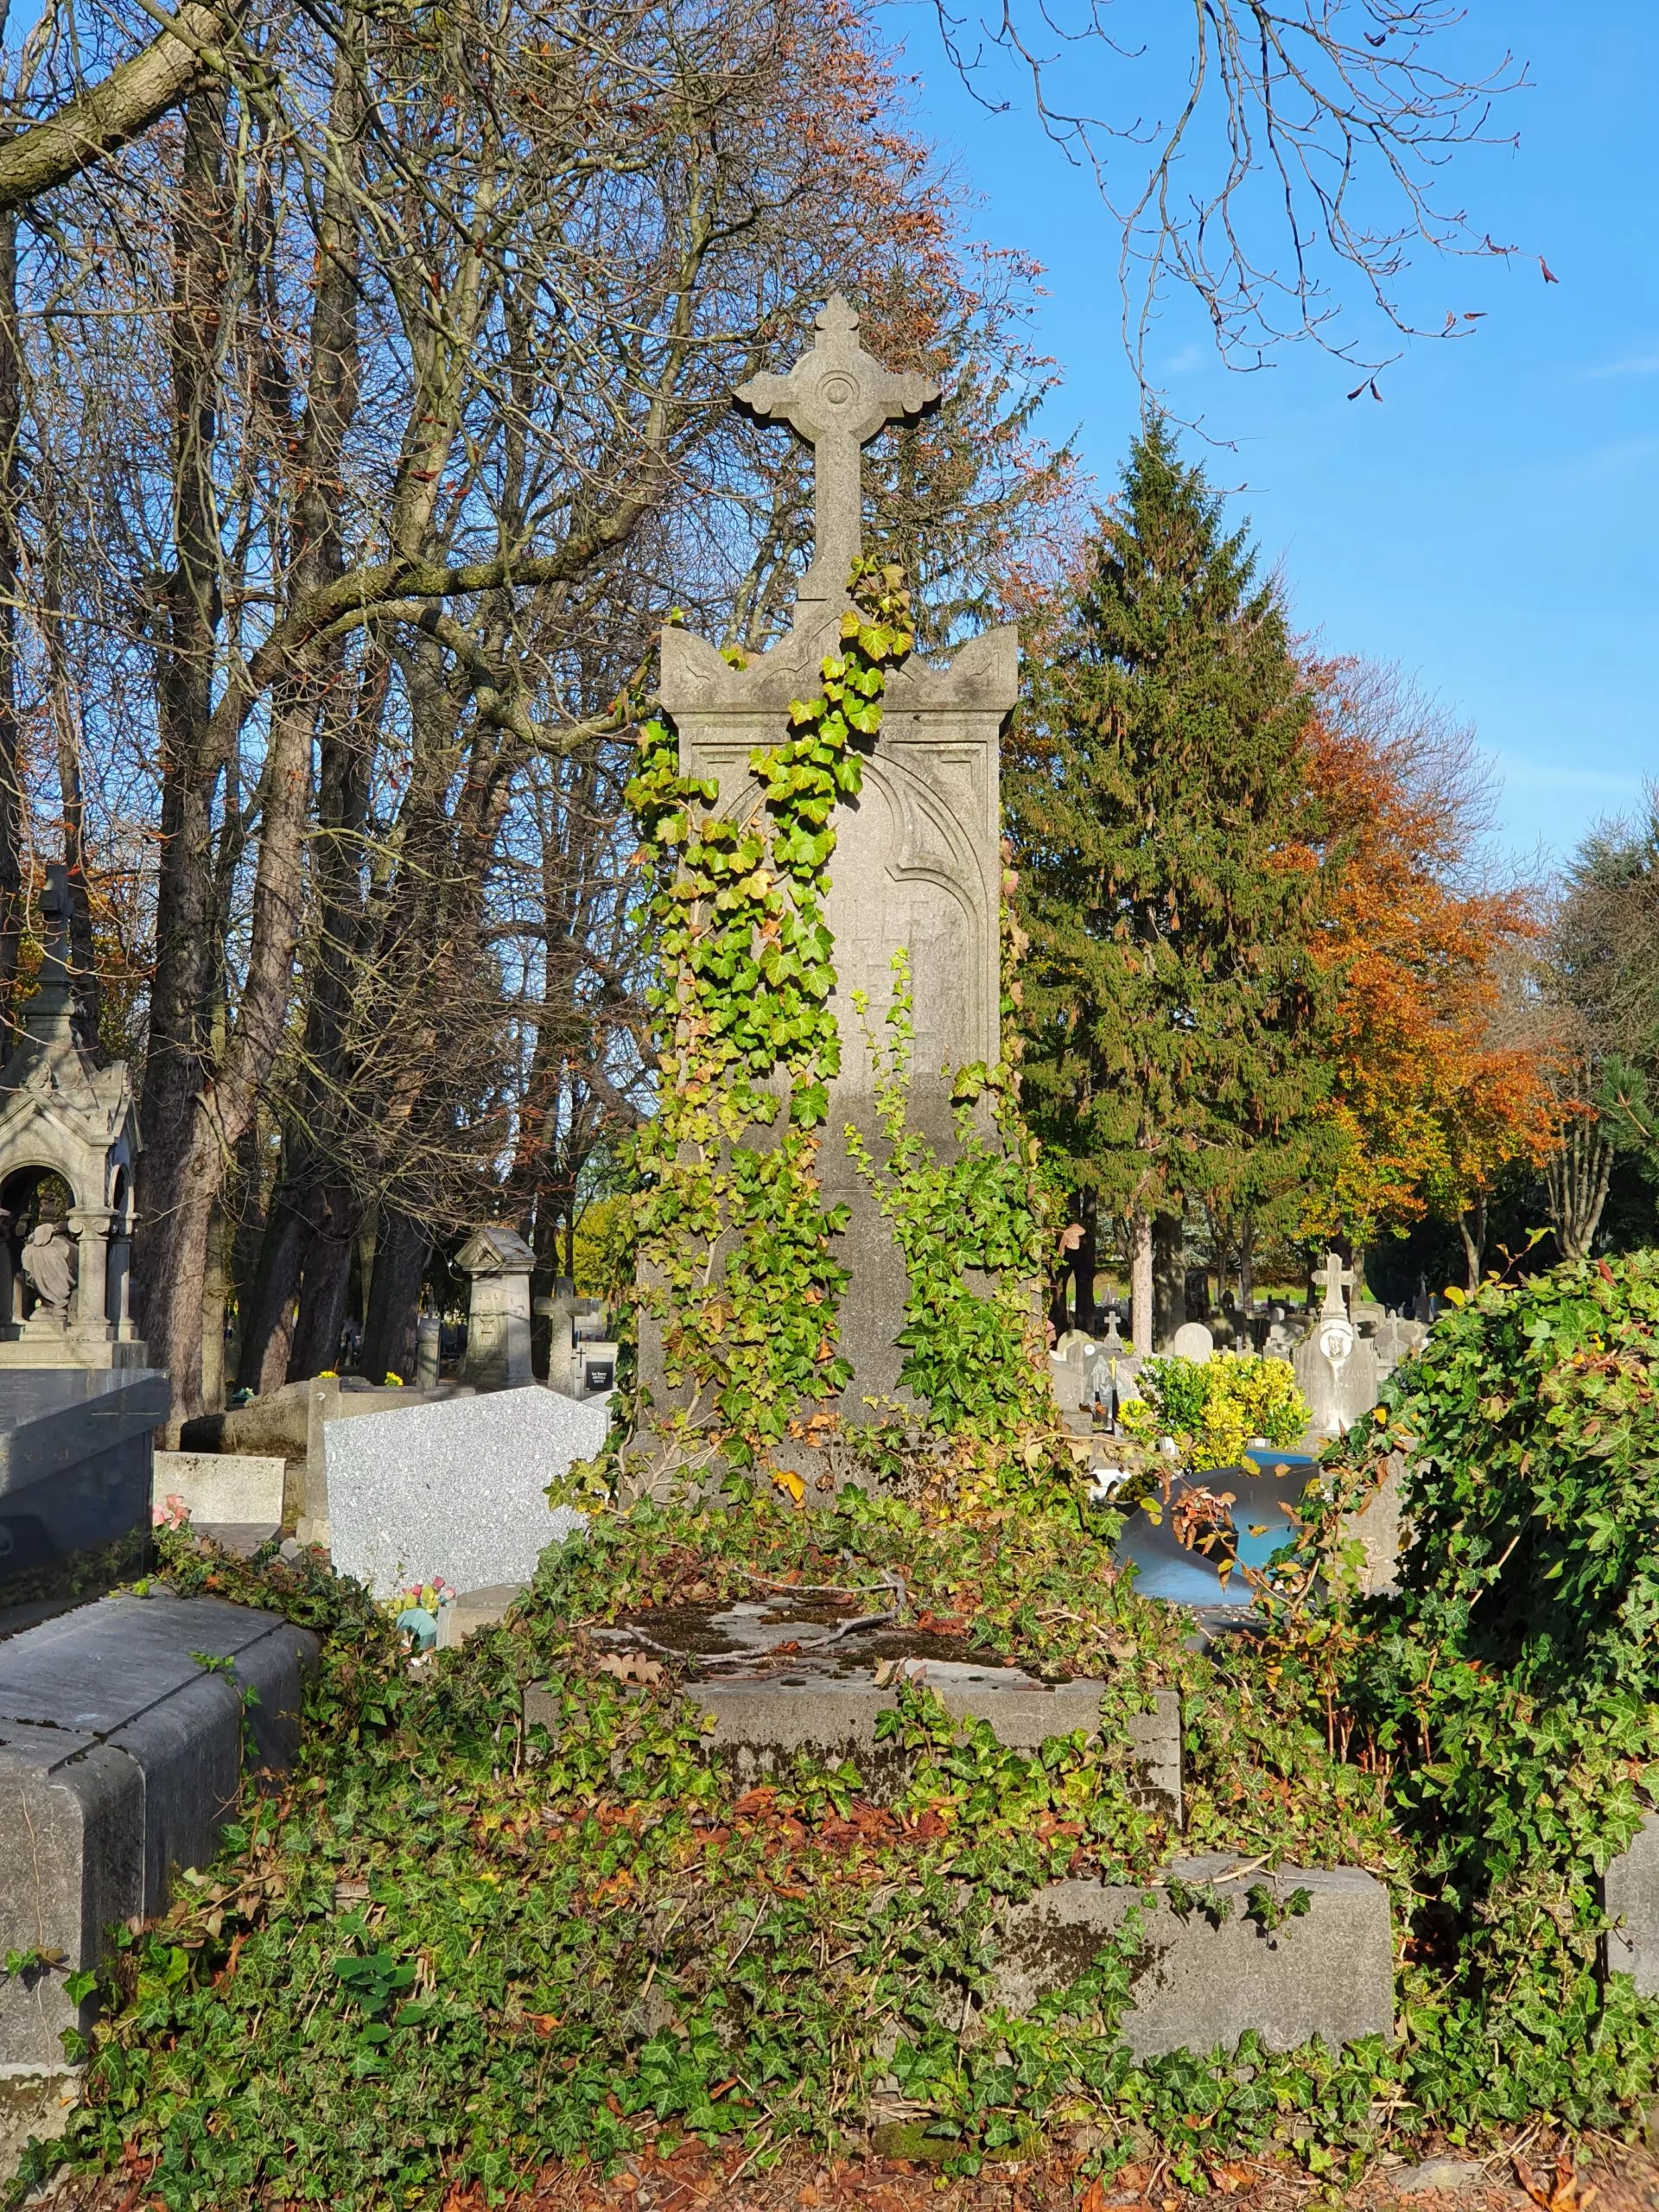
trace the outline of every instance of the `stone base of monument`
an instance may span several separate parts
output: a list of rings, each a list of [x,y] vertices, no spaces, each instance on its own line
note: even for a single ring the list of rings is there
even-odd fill
[[[1145,1943],[1123,2035],[1138,2056],[1185,2048],[1205,2054],[1254,2030],[1271,2049],[1289,2049],[1319,2036],[1335,2044],[1392,2031],[1392,1947],[1387,1891],[1359,1869],[1263,1871],[1259,1860],[1214,1855],[1174,1862],[1152,1891],[1071,1879],[1050,1885],[1005,1914],[995,1994],[999,2002],[1022,2012],[1084,1972],[1135,1909],[1143,1914]],[[793,1752],[855,1763],[873,1801],[889,1801],[901,1785],[910,1755],[877,1738],[877,1717],[895,1705],[898,1676],[925,1684],[955,1718],[984,1719],[1008,1748],[1033,1752],[1052,1737],[1099,1729],[1104,1683],[1092,1680],[1047,1684],[989,1656],[982,1662],[940,1653],[942,1640],[882,1622],[848,1633],[848,1618],[782,1592],[774,1599],[726,1606],[683,1606],[593,1631],[595,1642],[645,1655],[654,1649],[693,1662],[685,1695],[704,1713],[710,1756],[729,1758],[744,1783],[775,1770]],[[1125,1735],[1145,1796],[1181,1824],[1181,1715],[1177,1693],[1159,1691],[1150,1712],[1131,1717]],[[559,1702],[544,1685],[530,1684],[523,1697],[525,1724],[557,1734]],[[1166,1884],[1211,1886],[1191,1910],[1177,1910]]]
[[[906,1628],[869,1609],[868,1627],[853,1627],[858,1616],[800,1599],[785,1590],[769,1599],[680,1606],[667,1618],[651,1614],[594,1632],[594,1642],[620,1649],[669,1649],[694,1662],[687,1692],[709,1715],[710,1748],[730,1758],[741,1779],[753,1779],[803,1750],[830,1764],[846,1758],[858,1764],[873,1799],[883,1802],[899,1789],[909,1758],[877,1733],[877,1717],[894,1708],[901,1680],[928,1688],[954,1718],[985,1719],[1007,1748],[1033,1752],[1049,1738],[1100,1728],[1103,1681],[1084,1679],[1049,1683],[992,1654],[964,1657],[962,1640]],[[1176,1692],[1154,1692],[1151,1711],[1129,1716],[1124,1732],[1147,1802],[1160,1804],[1178,1829],[1181,1823],[1181,1714]],[[553,1701],[535,1684],[525,1694],[525,1721],[554,1725]]]
[[[55,1370],[11,1372],[0,1380],[0,1581],[66,1555],[108,1543],[149,1520],[153,1430],[168,1409],[167,1377],[156,1370]]]
[[[149,1363],[147,1347],[142,1341],[116,1338],[112,1326],[102,1332],[41,1331],[31,1336],[26,1330],[0,1340],[0,1371],[87,1370],[124,1373],[144,1370]]]
[[[49,1955],[50,1962],[0,1980],[0,2069],[62,2064],[61,2031],[85,2024],[89,2008],[67,1999],[65,1976],[98,1963],[111,1925],[163,1909],[175,1869],[206,1866],[215,1852],[220,1829],[235,1811],[245,1760],[262,1770],[288,1766],[297,1747],[302,1675],[316,1663],[315,1639],[274,1616],[212,1599],[180,1599],[158,1588],[144,1598],[126,1592],[41,1624],[0,1643],[0,1952]],[[229,1674],[200,1663],[202,1657],[230,1660]]]
[[[902,1789],[911,1756],[878,1735],[876,1719],[898,1704],[894,1683],[877,1681],[868,1652],[842,1661],[790,1655],[750,1674],[710,1673],[690,1684],[687,1694],[709,1716],[708,1742],[715,1755],[728,1757],[741,1783],[772,1774],[790,1756],[805,1751],[828,1764],[850,1759],[858,1766],[872,1802],[887,1802]],[[934,1692],[952,1718],[984,1719],[1007,1748],[1034,1752],[1049,1738],[1099,1729],[1103,1681],[1081,1680],[1048,1686],[1018,1668],[903,1656],[900,1634],[885,1664]],[[1160,1805],[1178,1828],[1181,1819],[1180,1700],[1173,1690],[1154,1693],[1154,1710],[1129,1717],[1125,1734],[1146,1802]],[[556,1703],[541,1685],[531,1684],[524,1695],[525,1724],[556,1728]],[[626,1644],[626,1635],[599,1630],[594,1641]]]
[[[1122,2037],[1138,2058],[1184,2049],[1204,2055],[1253,2031],[1269,2050],[1287,2051],[1319,2037],[1334,2047],[1372,2035],[1391,2036],[1393,2021],[1392,1942],[1388,1891],[1375,1878],[1357,1869],[1260,1871],[1259,1862],[1212,1854],[1173,1862],[1167,1873],[1186,1885],[1207,1885],[1215,1907],[1176,1909],[1167,1891],[1071,1880],[1049,1885],[1006,1911],[995,1986],[995,2001],[1020,2014],[1084,1972],[1135,1910],[1141,1914],[1143,1948],[1134,1972],[1135,2004],[1122,2023]],[[1251,1901],[1252,1887],[1268,1893]]]

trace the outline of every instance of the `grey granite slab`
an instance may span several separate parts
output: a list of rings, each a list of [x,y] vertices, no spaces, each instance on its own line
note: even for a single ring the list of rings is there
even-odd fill
[[[549,1482],[600,1450],[608,1430],[610,1414],[604,1402],[576,1402],[538,1384],[324,1423],[331,1555],[336,1571],[359,1578],[379,1597],[437,1575],[458,1592],[531,1580],[542,1549],[586,1526],[586,1516],[570,1508],[550,1509],[544,1493]]]
[[[0,1495],[8,1495],[154,1429],[166,1416],[169,1400],[166,1374],[154,1370],[0,1370]]]

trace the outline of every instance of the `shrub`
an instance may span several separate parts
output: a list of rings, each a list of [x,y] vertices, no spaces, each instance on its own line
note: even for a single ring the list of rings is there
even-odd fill
[[[1255,1355],[1220,1352],[1202,1363],[1175,1356],[1147,1361],[1137,1377],[1141,1397],[1123,1408],[1123,1426],[1142,1441],[1171,1435],[1185,1465],[1196,1467],[1230,1465],[1238,1460],[1251,1438],[1261,1437],[1270,1446],[1289,1447],[1305,1434],[1311,1414],[1287,1363]]]

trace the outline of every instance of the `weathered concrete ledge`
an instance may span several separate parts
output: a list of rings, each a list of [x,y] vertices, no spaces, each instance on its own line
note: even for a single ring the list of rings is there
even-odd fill
[[[209,1599],[183,1600],[161,1590],[143,1597],[124,1592],[28,1630],[0,1644],[0,1951],[37,1955],[44,1963],[27,1973],[0,1978],[0,2067],[62,2065],[62,2030],[85,2023],[91,2007],[67,1999],[65,1976],[99,1963],[110,1925],[163,1909],[174,1869],[207,1864],[236,1805],[245,1758],[257,1769],[288,1766],[297,1749],[302,1677],[316,1663],[315,1639],[275,1616]],[[196,1656],[231,1662],[227,1672],[200,1664]]]
[[[1659,1814],[1649,1813],[1631,1844],[1609,1863],[1601,1883],[1603,1908],[1615,1924],[1603,1938],[1603,1970],[1631,1974],[1638,1997],[1659,1996]]]
[[[738,1772],[746,1778],[766,1771],[780,1755],[807,1749],[828,1761],[848,1758],[861,1765],[877,1801],[891,1792],[908,1758],[876,1735],[877,1718],[898,1704],[895,1687],[877,1688],[873,1678],[810,1674],[760,1680],[704,1679],[690,1693],[715,1719],[711,1745],[734,1752]],[[983,1719],[1008,1749],[1035,1752],[1046,1740],[1079,1731],[1097,1732],[1104,1682],[1084,1679],[1047,1687],[1016,1669],[931,1660],[912,1677],[933,1692],[953,1718]],[[1178,1828],[1181,1821],[1181,1718],[1179,1695],[1167,1690],[1154,1693],[1154,1710],[1128,1717],[1126,1732],[1142,1787],[1162,1802]]]
[[[1198,1908],[1179,1914],[1161,1890],[1149,1906],[1141,1888],[1067,1880],[1048,1885],[1007,1911],[995,1988],[996,2001],[1019,2014],[1084,1973],[1137,1905],[1143,1913],[1145,1948],[1134,1979],[1135,2005],[1122,2020],[1122,2037],[1138,2058],[1184,2049],[1205,2055],[1253,2030],[1271,2050],[1291,2050],[1318,2037],[1334,2047],[1371,2035],[1391,2035],[1393,2020],[1392,1943],[1388,1891],[1373,1878],[1357,1868],[1313,1871],[1281,1866],[1270,1874],[1224,1853],[1176,1861],[1168,1872],[1187,1885],[1212,1884],[1232,1908],[1221,1923]],[[1299,1889],[1307,1891],[1307,1910],[1272,1927],[1246,1915],[1248,1891],[1260,1883],[1282,1909]]]
[[[814,1666],[809,1656],[782,1672],[731,1677],[709,1675],[689,1685],[686,1694],[714,1719],[708,1739],[712,1751],[731,1754],[740,1780],[748,1782],[773,1770],[780,1759],[805,1750],[829,1764],[849,1758],[861,1768],[874,1802],[884,1802],[900,1788],[910,1755],[877,1735],[877,1718],[898,1705],[896,1685],[880,1686],[869,1672],[845,1674]],[[910,1678],[933,1691],[954,1719],[982,1719],[1008,1749],[1033,1752],[1051,1738],[1099,1731],[1103,1682],[1084,1679],[1047,1687],[1020,1669],[931,1660],[912,1669]],[[1181,1820],[1181,1722],[1179,1694],[1166,1689],[1154,1693],[1154,1710],[1129,1717],[1126,1732],[1143,1791],[1160,1804],[1179,1829]],[[530,1684],[523,1698],[525,1725],[557,1726],[557,1706],[542,1684]]]

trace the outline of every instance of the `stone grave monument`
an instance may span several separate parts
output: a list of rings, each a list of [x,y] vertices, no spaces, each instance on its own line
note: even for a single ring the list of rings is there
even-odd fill
[[[1376,1404],[1381,1376],[1374,1344],[1359,1335],[1350,1318],[1344,1294],[1354,1279],[1336,1252],[1329,1252],[1322,1271],[1325,1287],[1322,1307],[1306,1339],[1296,1347],[1292,1359],[1298,1385],[1310,1408],[1310,1434],[1315,1438],[1328,1439],[1343,1433]]]
[[[41,902],[47,943],[35,993],[24,1009],[21,1034],[0,1074],[0,1369],[143,1369],[147,1357],[130,1318],[130,1254],[132,1182],[139,1141],[130,1071],[124,1062],[103,1066],[82,1040],[67,963],[69,905],[66,870],[54,864]]]
[[[870,1418],[867,1401],[897,1398],[907,1276],[891,1230],[849,1155],[842,1133],[850,1122],[885,1156],[876,1117],[872,1066],[854,994],[864,993],[877,1034],[892,999],[893,953],[907,951],[914,999],[910,1122],[945,1154],[953,1147],[952,1071],[1000,1059],[1000,737],[1018,688],[1017,632],[1006,626],[970,639],[941,668],[913,657],[888,675],[879,737],[863,760],[862,791],[835,811],[837,841],[825,906],[836,976],[831,1006],[841,1037],[841,1073],[831,1084],[817,1166],[825,1205],[849,1209],[835,1255],[851,1277],[840,1306],[840,1348],[854,1371],[845,1394],[821,1408],[856,1421]],[[745,822],[760,814],[765,798],[749,756],[787,733],[791,701],[817,694],[821,660],[836,647],[851,568],[861,545],[861,450],[888,424],[913,422],[938,402],[938,386],[920,374],[892,374],[862,349],[855,312],[837,295],[817,318],[815,342],[785,375],[760,374],[737,391],[736,401],[760,421],[787,425],[815,451],[816,555],[801,581],[790,633],[743,669],[731,666],[713,645],[678,626],[663,632],[660,696],[679,734],[682,772],[717,784],[722,810]],[[658,1324],[640,1314],[640,1378],[654,1405],[670,1405]],[[768,1132],[757,1128],[742,1141],[765,1149]]]
[[[460,1371],[461,1379],[478,1389],[518,1388],[532,1381],[531,1279],[535,1255],[518,1232],[498,1224],[487,1224],[474,1231],[457,1255],[455,1266],[471,1277],[467,1341]]]

